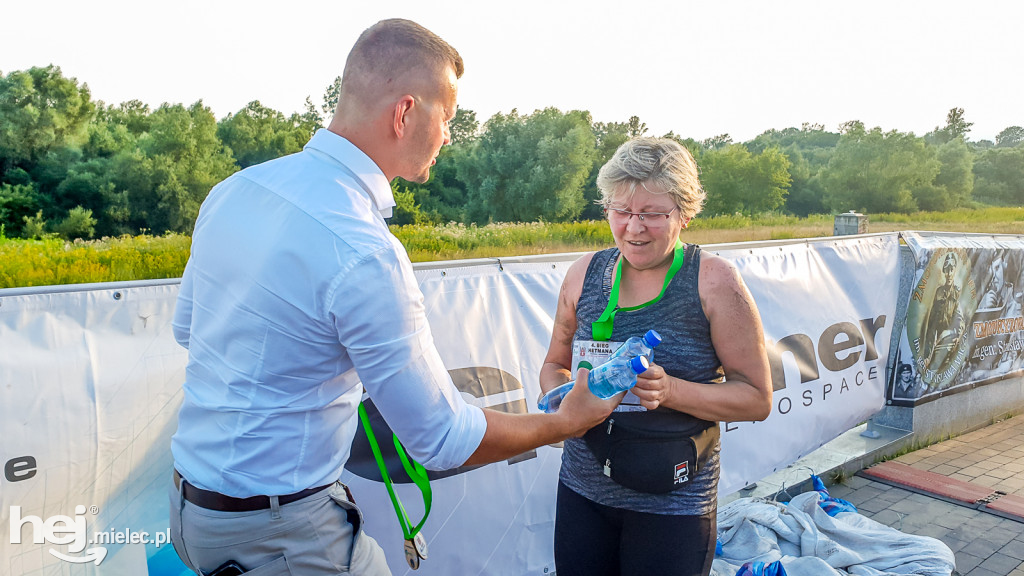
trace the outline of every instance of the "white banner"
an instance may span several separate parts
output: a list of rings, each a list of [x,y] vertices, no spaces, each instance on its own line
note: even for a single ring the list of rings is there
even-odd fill
[[[167,485],[172,464],[169,447],[181,398],[186,353],[172,338],[170,322],[179,285],[174,281],[162,285],[112,286],[59,293],[27,294],[25,290],[0,290],[0,454],[5,471],[0,480],[0,575],[85,574],[142,575],[149,574],[178,575],[182,566],[168,540]]]
[[[179,575],[183,569],[167,540],[167,489],[171,470],[169,439],[175,426],[186,355],[176,344],[169,330],[177,284],[161,285],[100,285],[69,293],[33,294],[0,290],[0,459],[5,471],[0,481],[0,574]],[[798,459],[871,415],[883,405],[884,371],[898,283],[898,244],[895,234],[717,250],[738,265],[758,304],[774,354],[775,408],[766,423],[723,423],[723,473],[720,494],[728,494]],[[457,385],[472,403],[512,412],[536,411],[539,370],[548,345],[559,286],[575,255],[504,262],[418,265],[417,272],[436,344]],[[433,507],[424,531],[431,553],[417,573],[525,575],[553,573],[554,502],[561,449],[547,445],[506,462],[432,475]],[[407,574],[398,521],[360,433],[344,477],[367,516],[367,531],[382,544],[394,574]],[[393,467],[398,494],[415,522],[422,514],[420,492]],[[390,433],[379,418],[374,429],[383,447]]]
[[[772,371],[774,409],[764,422],[723,423],[721,495],[731,493],[798,460],[879,411],[884,405],[887,359],[899,284],[899,245],[896,233],[848,238],[832,238],[801,243],[715,251],[732,261],[739,269],[756,302],[762,318]]]

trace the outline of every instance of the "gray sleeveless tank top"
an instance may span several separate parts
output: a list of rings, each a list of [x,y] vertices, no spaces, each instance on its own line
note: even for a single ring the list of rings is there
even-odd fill
[[[672,280],[661,300],[654,304],[632,311],[619,311],[615,318],[611,341],[621,342],[632,336],[640,336],[650,329],[658,330],[664,341],[654,350],[654,361],[672,376],[695,382],[714,383],[723,381],[723,370],[710,340],[710,326],[699,299],[698,284],[701,251],[699,246],[687,244],[683,266]],[[716,509],[720,445],[716,443],[708,460],[690,483],[679,490],[664,494],[651,494],[634,491],[618,484],[603,474],[603,470],[582,437],[565,440],[559,481],[572,490],[600,504],[646,513],[681,515],[698,515],[710,513]],[[574,340],[593,340],[591,323],[598,319],[608,304],[619,250],[612,248],[595,253],[588,267],[577,309],[577,329]]]

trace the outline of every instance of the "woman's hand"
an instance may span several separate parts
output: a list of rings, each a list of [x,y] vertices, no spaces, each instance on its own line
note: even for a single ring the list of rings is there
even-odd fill
[[[666,374],[663,368],[657,364],[651,363],[646,371],[638,375],[636,386],[631,390],[640,400],[642,405],[650,411],[667,402],[674,389],[674,378]]]

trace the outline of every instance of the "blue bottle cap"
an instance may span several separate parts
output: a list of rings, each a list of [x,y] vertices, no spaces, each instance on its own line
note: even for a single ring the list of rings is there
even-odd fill
[[[649,347],[653,348],[657,346],[662,342],[662,338],[658,332],[654,330],[650,330],[644,335],[643,339]]]
[[[636,374],[642,373],[648,369],[649,363],[645,356],[640,355],[633,358],[629,361],[629,365],[632,371]]]

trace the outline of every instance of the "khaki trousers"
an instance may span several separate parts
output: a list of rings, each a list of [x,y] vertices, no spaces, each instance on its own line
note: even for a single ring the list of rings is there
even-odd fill
[[[249,512],[223,512],[201,508],[184,499],[180,489],[172,481],[170,492],[170,527],[173,546],[186,567],[205,575],[232,559],[246,569],[246,576],[311,576],[349,574],[364,576],[391,576],[382,550],[375,540],[362,531],[362,512],[347,497],[344,485],[337,483],[304,499],[281,506],[273,496],[270,509]]]

